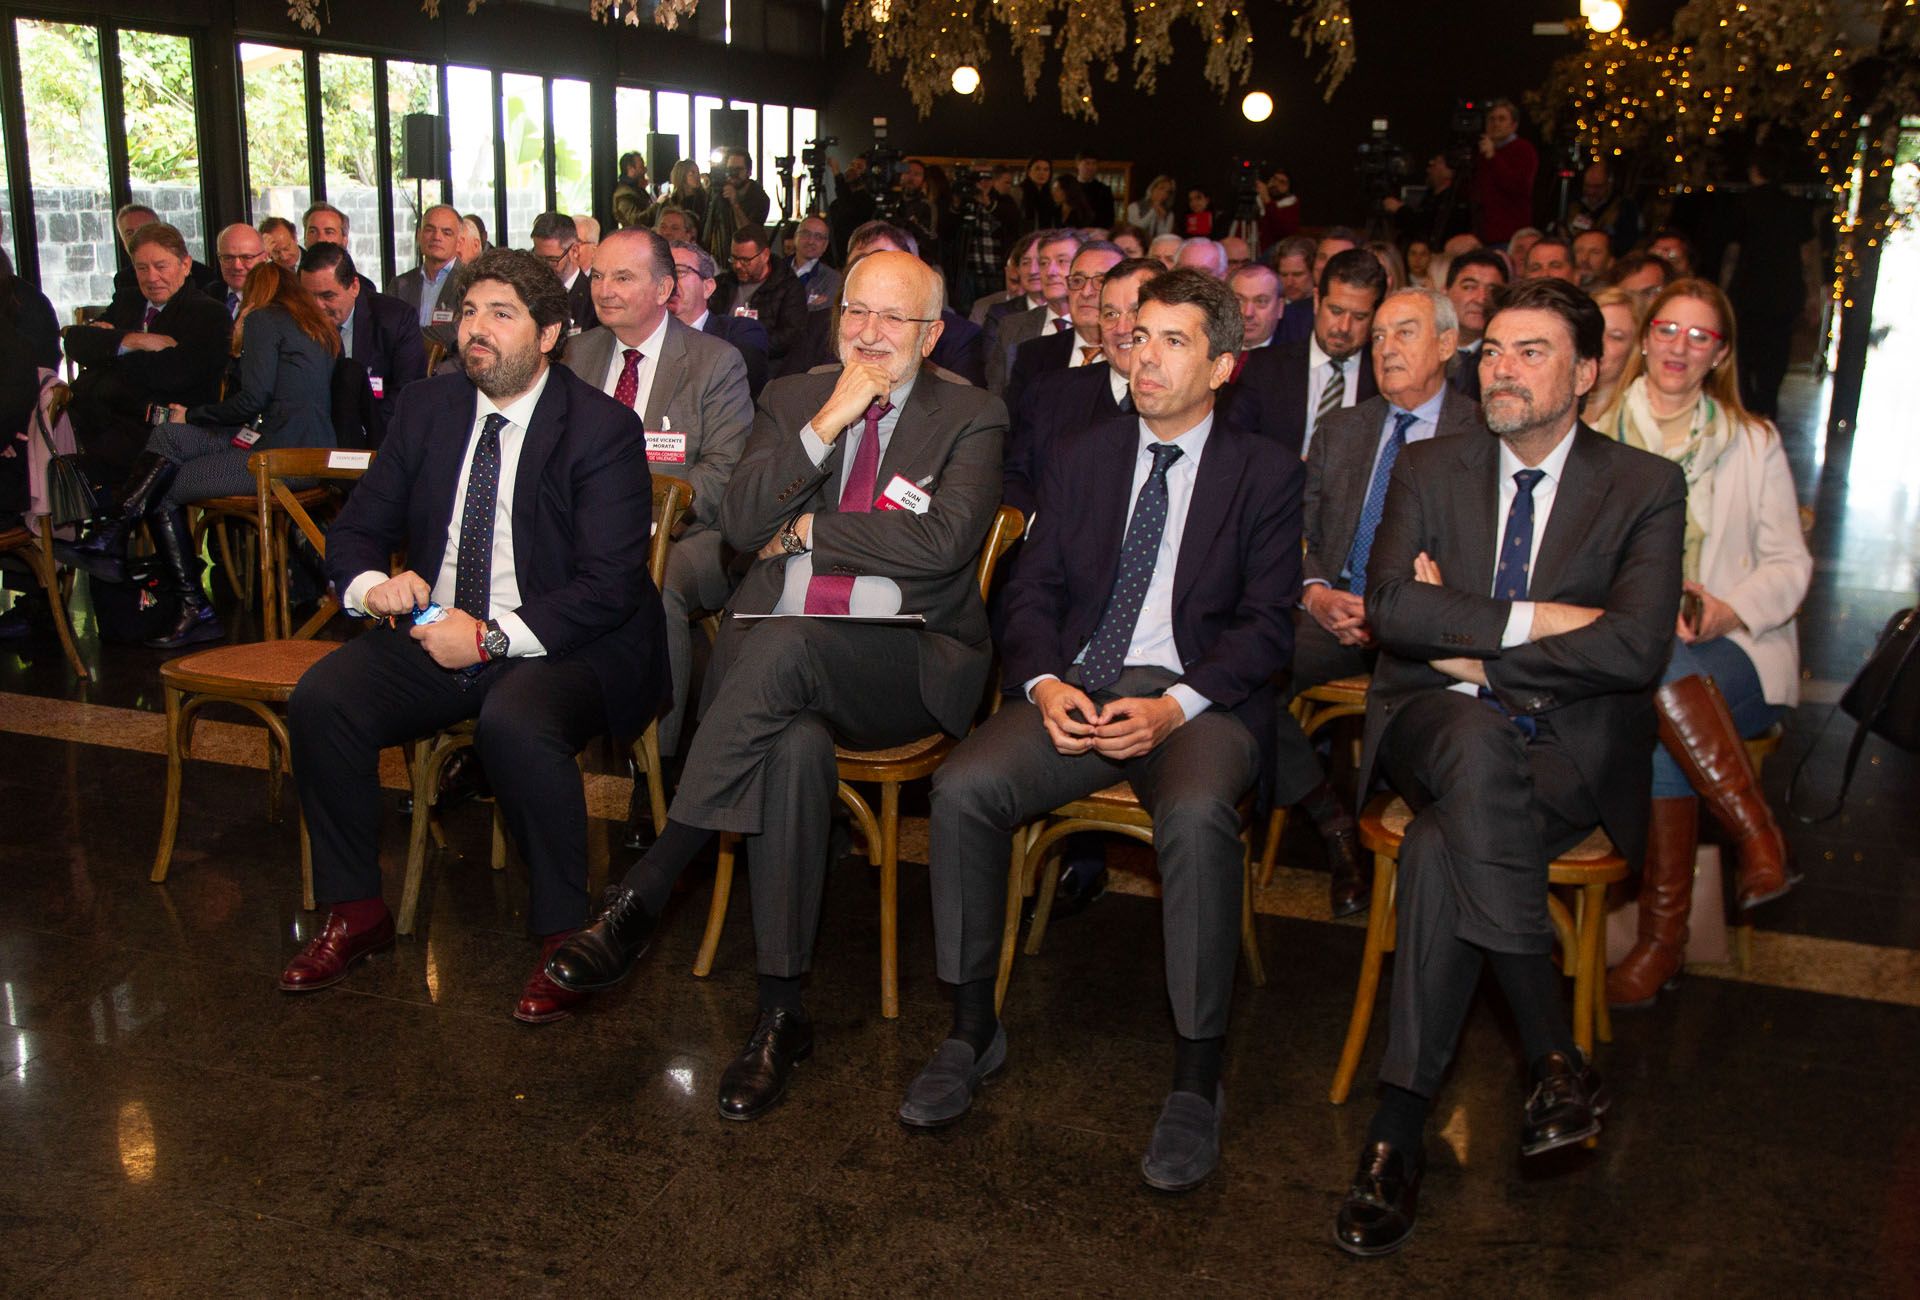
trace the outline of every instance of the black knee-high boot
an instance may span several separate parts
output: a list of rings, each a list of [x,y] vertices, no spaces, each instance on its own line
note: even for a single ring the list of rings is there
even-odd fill
[[[80,566],[95,576],[116,582],[124,580],[127,542],[133,526],[156,507],[178,472],[178,463],[156,452],[142,451],[121,488],[95,519],[87,537],[74,545],[73,550]]]
[[[155,511],[148,517],[169,588],[180,604],[176,621],[167,632],[143,643],[150,648],[168,650],[225,639],[224,629],[201,588],[197,556],[192,554],[190,535],[182,509],[162,509]]]

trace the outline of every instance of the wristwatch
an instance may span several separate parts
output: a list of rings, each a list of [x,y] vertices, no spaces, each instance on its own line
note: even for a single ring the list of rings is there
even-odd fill
[[[510,644],[509,639],[496,620],[489,619],[484,622],[484,635],[482,639],[482,648],[487,661],[508,658]]]
[[[797,556],[807,553],[808,548],[793,528],[800,517],[796,515],[780,532],[779,537],[783,550],[789,556]]]

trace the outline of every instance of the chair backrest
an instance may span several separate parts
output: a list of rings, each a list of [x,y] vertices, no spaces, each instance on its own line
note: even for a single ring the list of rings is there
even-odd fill
[[[673,534],[685,512],[692,507],[693,489],[685,479],[654,472],[651,476],[653,533],[650,545],[648,567],[656,590],[663,590]]]
[[[366,472],[376,454],[370,451],[316,448],[288,448],[254,452],[247,460],[255,479],[261,558],[261,600],[267,640],[281,636],[308,640],[340,609],[337,599],[330,593],[323,594],[318,610],[295,632],[280,624],[279,585],[283,582],[289,560],[287,530],[275,526],[274,510],[277,505],[323,559],[325,555],[325,535],[288,483],[288,479],[356,480]]]
[[[429,339],[426,349],[426,366],[425,373],[429,378],[436,374],[448,355],[446,346],[441,341]]]
[[[1009,549],[1022,537],[1026,520],[1022,511],[1015,507],[1003,504],[998,510],[983,545],[977,568],[977,580],[981,598],[984,603],[989,596],[999,563]]]

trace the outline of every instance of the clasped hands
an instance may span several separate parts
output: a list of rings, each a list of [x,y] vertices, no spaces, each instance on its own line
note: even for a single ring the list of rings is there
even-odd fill
[[[444,617],[430,624],[411,626],[409,634],[441,668],[452,670],[463,669],[482,662],[476,630],[477,620],[463,610],[447,609]],[[364,604],[369,616],[380,618],[409,617],[432,602],[431,587],[416,573],[409,569],[377,585],[366,593]]]
[[[1049,736],[1060,753],[1074,756],[1092,751],[1119,762],[1147,753],[1163,742],[1168,734],[1186,720],[1180,702],[1167,696],[1116,698],[1097,708],[1085,692],[1059,679],[1048,679],[1035,685],[1031,694]]]

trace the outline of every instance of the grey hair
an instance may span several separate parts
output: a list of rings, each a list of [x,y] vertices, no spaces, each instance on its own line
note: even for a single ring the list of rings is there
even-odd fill
[[[703,279],[717,279],[717,265],[709,252],[699,245],[690,241],[675,240],[670,243],[671,249],[689,251],[697,256],[696,266]]]
[[[1389,293],[1380,305],[1383,310],[1388,302],[1401,298],[1418,298],[1427,301],[1431,307],[1436,334],[1458,330],[1459,324],[1457,312],[1450,298],[1444,291],[1425,286],[1408,286]]]
[[[1213,273],[1216,279],[1223,279],[1227,272],[1230,260],[1223,244],[1208,237],[1193,237],[1182,240],[1176,255],[1176,260],[1190,248],[1204,246],[1209,249],[1212,259],[1217,262],[1217,269]]]

